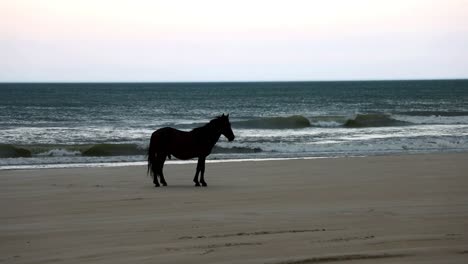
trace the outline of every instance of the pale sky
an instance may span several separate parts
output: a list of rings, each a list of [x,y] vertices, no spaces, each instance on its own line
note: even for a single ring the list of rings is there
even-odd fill
[[[243,81],[405,79],[468,78],[468,0],[245,0],[169,0],[165,1],[149,0],[0,0],[0,82],[13,81],[182,81]]]

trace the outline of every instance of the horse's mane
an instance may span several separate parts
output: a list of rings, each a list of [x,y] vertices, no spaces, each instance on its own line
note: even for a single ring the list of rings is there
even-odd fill
[[[214,126],[216,122],[222,118],[223,117],[219,116],[211,120],[206,124],[202,126],[198,127],[195,128],[191,130],[191,132],[196,133],[202,132],[203,131],[207,128],[210,128]]]

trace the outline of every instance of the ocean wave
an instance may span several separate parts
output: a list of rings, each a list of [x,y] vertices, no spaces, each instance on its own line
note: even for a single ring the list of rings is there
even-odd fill
[[[310,121],[306,117],[299,115],[292,115],[294,116],[282,117],[271,117],[255,119],[242,121],[237,121],[231,122],[232,126],[236,128],[244,128],[267,129],[294,129],[310,127],[311,125]]]
[[[86,157],[99,157],[122,156],[130,156],[147,155],[147,147],[137,144],[102,144],[80,145],[38,145],[22,146],[6,145],[0,145],[0,158],[5,158],[34,157],[39,158],[62,157],[75,157],[79,156]],[[247,153],[257,153],[262,152],[262,149],[255,147],[250,147],[236,146],[232,147],[220,146],[215,146],[213,150],[213,154],[223,153],[227,154],[234,153],[242,154]]]
[[[262,149],[258,147],[241,147],[237,146],[233,147],[227,147],[215,146],[213,149],[212,153],[214,154],[221,153],[237,153],[241,154],[248,153],[258,153],[262,152]]]
[[[468,116],[468,111],[433,111],[430,110],[426,111],[409,111],[397,112],[394,114],[398,115],[415,116],[423,116],[427,117],[432,116],[449,117],[464,116]]]
[[[403,121],[413,124],[420,125],[451,125],[468,124],[468,115],[453,115],[449,116],[433,115],[429,116],[415,115],[402,115],[398,114],[392,116],[392,118]]]
[[[277,117],[233,122],[233,126],[239,128],[268,129],[294,129],[310,127],[335,128],[356,128],[379,127],[395,127],[413,125],[421,125],[440,124],[444,125],[457,124],[468,124],[468,113],[462,112],[439,112],[429,111],[424,113],[432,115],[423,115],[423,112],[408,112],[408,114],[413,113],[417,115],[405,115],[401,113],[397,114],[383,113],[363,113],[351,115],[345,115],[315,116],[308,118],[301,115],[286,117]]]
[[[122,156],[141,155],[145,155],[147,151],[143,148],[136,144],[97,144],[86,150],[82,152],[82,156]]]
[[[368,114],[359,114],[348,116],[314,116],[309,119],[301,115],[297,115],[286,117],[274,117],[248,120],[244,121],[235,121],[231,123],[234,128],[261,129],[298,129],[310,127],[336,128],[340,127],[349,128],[383,127],[390,126],[402,126],[409,125],[413,122],[406,120],[395,119],[391,114],[377,113],[372,113]]]
[[[81,154],[81,152],[76,150],[69,150],[61,148],[57,148],[59,149],[53,149],[43,152],[37,154],[37,156],[50,157],[59,157],[76,156],[80,156]]]
[[[335,127],[354,128],[379,127],[396,126],[400,126],[409,125],[410,122],[395,119],[392,115],[388,114],[379,113],[371,114],[358,114],[351,116],[319,116],[311,118],[311,126],[316,127],[320,127],[331,128]]]
[[[239,136],[239,141],[232,142],[220,141],[208,159],[292,157],[310,156],[361,155],[374,155],[388,153],[422,153],[452,151],[468,151],[468,125],[460,125],[458,126],[419,126],[387,127],[375,128],[370,135],[366,129],[349,129],[345,128],[327,129],[327,134],[314,134],[304,137],[298,137],[286,139],[282,138],[275,138],[268,142],[260,140],[245,141],[243,137]],[[32,156],[26,157],[13,156],[0,158],[0,167],[27,164],[63,164],[117,162],[144,162],[146,153],[144,146],[140,147],[136,144],[96,144],[94,145],[74,145],[68,146],[64,145],[34,146],[9,146],[8,149],[19,148],[27,150]],[[90,149],[94,151],[85,156],[83,153]],[[319,129],[304,129],[312,132]]]
[[[345,122],[344,127],[354,128],[375,127],[396,126],[401,126],[411,124],[408,122],[399,120],[392,118],[392,116],[388,114],[357,114],[353,119],[349,119]]]
[[[335,127],[342,127],[344,124],[340,122],[336,121],[316,121],[312,123],[311,126],[316,127],[332,128]]]
[[[274,117],[254,119],[242,121],[235,121],[231,123],[234,128],[247,129],[300,129],[310,127],[335,128],[355,128],[378,127],[401,126],[425,124],[468,124],[468,114],[464,112],[439,112],[429,111],[427,112],[408,112],[408,114],[413,113],[417,113],[414,115],[405,115],[401,113],[397,114],[383,113],[365,113],[345,115],[315,116],[307,118],[302,115],[297,115],[285,117]],[[423,113],[430,114],[438,114],[436,115],[423,115]]]
[[[143,155],[147,152],[145,148],[137,144],[97,144],[75,145],[58,145],[54,144],[46,145],[23,145],[19,146],[8,144],[0,144],[0,158],[36,157],[58,157],[81,156],[95,157],[100,156],[122,156]]]
[[[315,116],[310,118],[312,128],[313,127],[323,127],[328,128],[339,127],[343,127],[345,123],[349,120],[349,117],[345,116],[340,116],[333,115],[329,116]]]
[[[262,150],[261,152],[252,154],[257,154],[269,156],[282,153],[288,155],[326,155],[330,153],[351,153],[370,154],[390,152],[399,153],[405,153],[408,151],[424,152],[441,151],[468,151],[468,139],[464,136],[457,137],[449,136],[429,136],[425,135],[406,137],[397,134],[392,137],[386,133],[379,136],[359,136],[359,133],[354,137],[329,138],[315,141],[301,142],[269,142],[261,143],[257,142],[241,143],[237,145],[240,147],[253,149],[258,148]]]
[[[8,158],[13,157],[11,158],[22,157],[31,157],[32,155],[30,151],[24,148],[12,145],[6,144],[0,144],[0,158]]]

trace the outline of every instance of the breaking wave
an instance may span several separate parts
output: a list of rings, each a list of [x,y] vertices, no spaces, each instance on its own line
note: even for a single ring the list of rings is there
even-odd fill
[[[393,114],[381,113],[368,113],[344,115],[337,115],[313,116],[308,118],[302,115],[297,115],[282,117],[270,117],[251,119],[231,122],[233,128],[248,129],[299,129],[311,127],[336,128],[334,127],[348,128],[385,127],[394,126],[403,126],[421,124],[468,124],[468,115],[464,115],[465,112],[420,112],[409,112]],[[176,127],[181,128],[191,128],[203,125],[203,123],[192,123],[190,124],[177,124]]]
[[[148,152],[143,148],[135,144],[97,144],[86,150],[81,154],[84,156],[123,156],[140,155],[144,155]]]
[[[343,127],[346,122],[348,119],[348,117],[342,116],[318,116],[310,118],[312,127],[323,127],[327,128],[338,127]]]
[[[0,158],[8,158],[13,157],[11,158],[22,157],[30,157],[32,156],[30,151],[24,148],[17,146],[6,144],[0,144]]]
[[[145,155],[147,150],[136,144],[102,144],[80,145],[27,145],[17,146],[9,144],[0,144],[0,158],[38,157],[58,157],[81,156],[95,157],[102,156],[122,156]]]
[[[41,145],[19,146],[2,144],[0,147],[0,158],[41,157],[74,157],[78,156],[89,157],[100,157],[123,156],[128,156],[147,155],[147,150],[146,148],[136,144],[105,144],[83,145]],[[236,153],[240,154],[251,153],[257,153],[262,152],[262,149],[255,147],[239,147],[241,146],[227,147],[215,146],[212,152],[214,154],[220,154],[218,153],[227,154]]]
[[[311,118],[311,125],[314,127],[340,127],[355,128],[376,127],[397,126],[401,126],[408,125],[411,123],[406,121],[396,119],[388,114],[357,114],[352,117],[340,116],[320,116]]]
[[[53,149],[37,154],[37,156],[50,157],[60,157],[75,156],[79,156],[81,155],[81,151],[62,149],[64,148],[60,148],[58,149]]]

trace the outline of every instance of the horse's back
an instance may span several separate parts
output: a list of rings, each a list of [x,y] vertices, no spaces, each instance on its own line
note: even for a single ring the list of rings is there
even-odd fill
[[[177,129],[170,127],[162,127],[164,128],[160,128],[153,132],[153,135],[162,135],[174,133],[180,132],[184,132]]]
[[[163,153],[169,155],[171,154],[181,159],[187,159],[193,157],[192,149],[194,144],[192,136],[189,132],[181,131],[177,129],[170,127],[163,127],[153,132],[151,139],[151,141],[154,141],[156,146],[156,152]]]
[[[177,129],[170,127],[165,127],[158,129],[152,133],[151,139],[153,140],[157,140],[157,141],[169,143],[170,142],[179,141],[186,137],[189,137],[188,132],[181,131]]]

